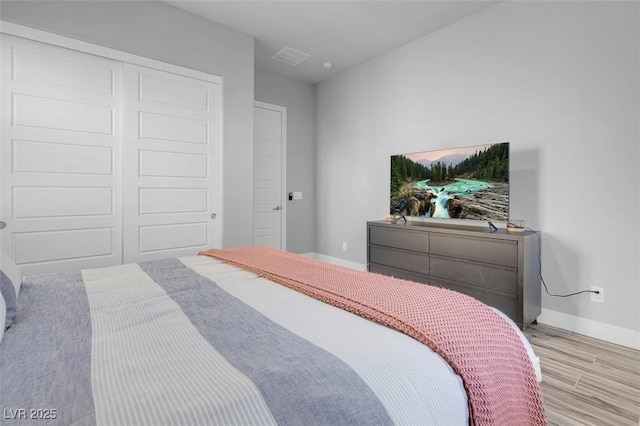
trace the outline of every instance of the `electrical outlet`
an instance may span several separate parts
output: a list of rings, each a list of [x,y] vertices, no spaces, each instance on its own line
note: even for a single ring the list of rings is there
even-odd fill
[[[347,243],[348,242],[344,241],[342,243],[342,250],[345,251],[347,250]]]
[[[594,293],[591,293],[590,300],[591,302],[600,303],[604,303],[604,288],[595,286],[591,286],[590,289],[592,291],[596,291],[600,292],[598,294]]]

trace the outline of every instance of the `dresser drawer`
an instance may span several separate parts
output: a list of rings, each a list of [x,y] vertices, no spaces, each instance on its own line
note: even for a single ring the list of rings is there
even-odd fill
[[[393,249],[386,247],[370,245],[369,248],[369,263],[373,263],[428,275],[429,271],[429,260],[428,255],[409,251]]]
[[[517,295],[518,291],[517,270],[514,268],[462,260],[454,258],[430,255],[430,272],[431,276],[482,287],[491,290]]]
[[[517,267],[518,263],[518,244],[516,241],[504,240],[493,238],[479,238],[435,233],[431,233],[430,238],[430,253],[438,255],[451,257],[512,267]]]
[[[429,253],[429,234],[424,232],[418,232],[395,227],[391,228],[383,227],[373,227],[369,227],[369,244],[381,245],[384,246]]]
[[[376,273],[389,276],[400,279],[412,281],[425,284],[429,284],[428,276],[413,272],[373,263],[370,263],[368,268],[369,272]]]
[[[475,298],[480,301],[492,307],[496,308],[506,315],[522,327],[521,320],[518,319],[518,301],[516,296],[502,293],[489,291],[485,289],[475,287],[461,284],[442,279],[430,278],[430,284],[432,285],[445,288],[459,292]]]

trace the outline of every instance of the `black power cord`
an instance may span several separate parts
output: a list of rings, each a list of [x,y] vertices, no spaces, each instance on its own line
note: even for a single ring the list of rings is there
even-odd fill
[[[599,290],[584,290],[568,294],[554,294],[550,293],[546,284],[544,278],[542,274],[542,269],[541,238],[540,233],[532,228],[525,227],[522,229],[528,230],[534,232],[537,237],[538,241],[539,257],[539,275],[546,292],[549,296],[558,297],[568,297],[577,295],[585,293],[589,293],[600,294]],[[510,223],[509,224],[517,228],[523,228]]]

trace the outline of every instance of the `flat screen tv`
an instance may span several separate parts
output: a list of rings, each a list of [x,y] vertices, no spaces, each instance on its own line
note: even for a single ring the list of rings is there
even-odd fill
[[[426,151],[391,156],[390,203],[390,213],[409,217],[443,219],[462,219],[504,222],[508,222],[509,214],[509,143],[505,142],[457,148]]]

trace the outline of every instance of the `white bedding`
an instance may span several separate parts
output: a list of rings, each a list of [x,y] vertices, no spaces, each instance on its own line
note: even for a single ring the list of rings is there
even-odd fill
[[[425,345],[400,332],[380,325],[307,296],[228,264],[203,256],[180,258],[185,264],[204,276],[213,280],[226,291],[282,326],[340,358],[358,373],[385,406],[396,424],[417,425],[458,425],[468,424],[467,401],[462,381],[442,358]]]

